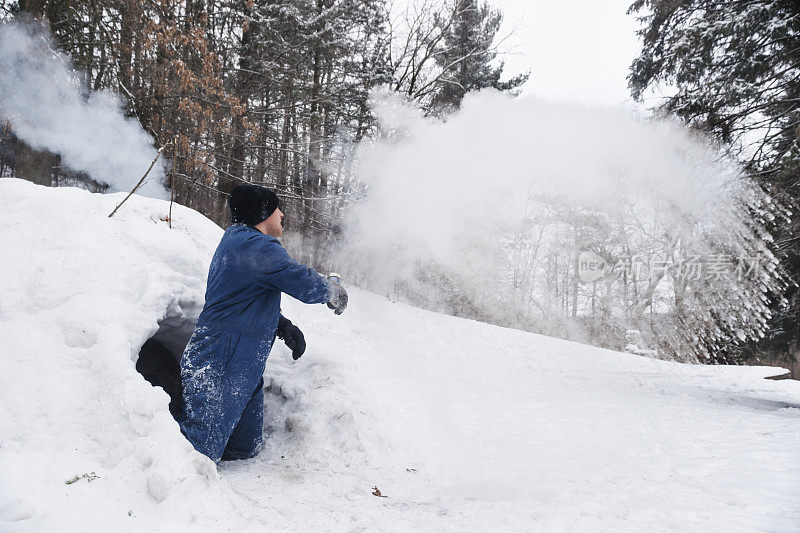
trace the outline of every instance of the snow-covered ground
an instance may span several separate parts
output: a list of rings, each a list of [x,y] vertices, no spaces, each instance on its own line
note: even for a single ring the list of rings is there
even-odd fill
[[[95,195],[76,189],[50,189],[9,178],[0,183],[0,531],[128,530],[408,530],[598,530],[791,531],[800,529],[800,382],[764,380],[775,368],[690,366],[668,363],[423,311],[350,287],[350,307],[339,317],[322,305],[306,306],[284,296],[283,313],[303,329],[309,346],[304,357],[295,363],[283,345],[277,345],[267,364],[266,447],[256,459],[215,466],[185,442],[168,412],[166,394],[146,383],[133,367],[141,344],[154,335],[178,347],[202,305],[206,269],[222,231],[197,213],[175,205],[173,228],[166,226],[167,202],[134,197],[110,220],[106,216],[124,195]]]

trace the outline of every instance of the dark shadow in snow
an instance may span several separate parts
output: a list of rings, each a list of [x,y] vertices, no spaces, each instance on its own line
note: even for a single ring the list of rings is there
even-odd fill
[[[185,316],[182,310],[175,312],[168,310],[165,317],[159,321],[159,329],[141,348],[136,361],[136,369],[153,387],[162,387],[170,398],[169,410],[173,416],[177,418],[181,410],[182,385],[180,375],[180,360],[184,350],[194,330],[197,316],[190,318]],[[194,309],[199,306],[191,306],[183,304],[184,308]]]
[[[296,409],[296,402],[292,402],[276,381],[265,377],[264,398],[264,423],[263,430],[264,448],[261,453],[266,452],[265,456],[273,456],[277,457],[286,452],[283,448],[292,434],[300,430],[293,421],[293,409]]]
[[[136,370],[154,387],[161,386],[170,397],[169,409],[173,417],[177,417],[181,409],[182,386],[180,376],[180,366],[177,358],[164,344],[152,337],[141,348],[136,364]]]
[[[723,393],[716,393],[709,396],[711,400],[715,402],[732,406],[743,407],[755,410],[764,411],[776,411],[784,409],[800,409],[800,404],[782,401],[756,397]]]

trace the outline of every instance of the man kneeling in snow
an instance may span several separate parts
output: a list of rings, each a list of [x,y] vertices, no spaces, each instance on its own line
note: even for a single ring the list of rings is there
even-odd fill
[[[305,303],[326,303],[340,315],[347,305],[347,294],[333,275],[327,279],[312,269],[299,264],[290,257],[277,238],[282,235],[282,214],[277,194],[263,187],[246,184],[234,188],[229,199],[232,221],[216,250],[209,271],[204,306],[191,339],[184,352],[180,363],[183,388],[182,414],[179,419],[181,431],[197,450],[215,461],[253,457],[260,450],[263,421],[263,376],[265,365],[276,335],[284,340],[297,360],[306,348],[301,331],[279,313],[282,291]]]

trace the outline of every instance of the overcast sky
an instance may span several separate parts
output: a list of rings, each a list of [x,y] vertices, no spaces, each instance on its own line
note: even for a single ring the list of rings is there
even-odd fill
[[[637,24],[635,16],[625,15],[632,0],[577,0],[565,1],[543,0],[489,0],[490,4],[502,9],[505,16],[502,32],[506,34],[515,28],[515,34],[503,46],[514,52],[506,58],[506,76],[531,69],[531,76],[523,93],[539,96],[549,100],[574,101],[585,103],[615,104],[630,102],[626,79],[629,65],[638,52],[639,46],[636,34]]]

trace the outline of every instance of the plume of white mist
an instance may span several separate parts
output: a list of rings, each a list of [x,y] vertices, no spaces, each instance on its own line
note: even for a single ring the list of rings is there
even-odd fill
[[[93,92],[87,98],[83,95],[80,82],[67,57],[53,48],[47,34],[36,26],[16,23],[1,23],[0,28],[0,121],[8,121],[15,135],[34,148],[59,154],[64,164],[74,170],[85,172],[98,181],[107,183],[112,191],[130,190],[141,177],[157,154],[153,141],[136,120],[124,116],[118,95],[107,90]],[[145,196],[167,198],[168,194],[163,184],[164,167],[160,159],[143,186],[136,192]]]
[[[539,315],[558,324],[573,305],[564,304],[565,285],[574,283],[569,270],[582,246],[618,254],[627,247],[632,253],[666,250],[675,239],[703,254],[720,253],[721,246],[740,254],[759,247],[761,235],[750,225],[744,207],[764,201],[742,175],[741,170],[712,143],[673,120],[649,120],[631,109],[551,103],[527,97],[514,98],[492,91],[468,94],[459,111],[444,122],[425,119],[393,93],[378,91],[372,95],[372,106],[380,125],[378,134],[359,148],[357,173],[366,193],[362,202],[353,205],[336,269],[371,290],[392,294],[416,294],[412,301],[450,311],[466,293],[471,316],[509,323],[502,317]],[[578,305],[595,305],[591,287],[579,291]],[[442,294],[435,294],[441,281]]]
[[[721,158],[715,147],[700,140],[676,121],[650,121],[628,109],[551,103],[531,98],[513,98],[494,91],[467,94],[460,111],[444,123],[423,119],[395,95],[381,92],[373,94],[373,106],[384,134],[362,145],[359,156],[358,177],[369,188],[366,202],[356,208],[352,222],[353,240],[365,244],[412,244],[417,253],[447,262],[468,235],[486,234],[529,217],[532,197],[541,202],[587,207],[612,213],[637,205],[657,211],[679,213],[697,223],[716,221],[722,216],[731,216],[735,201],[744,191],[738,168]]]

